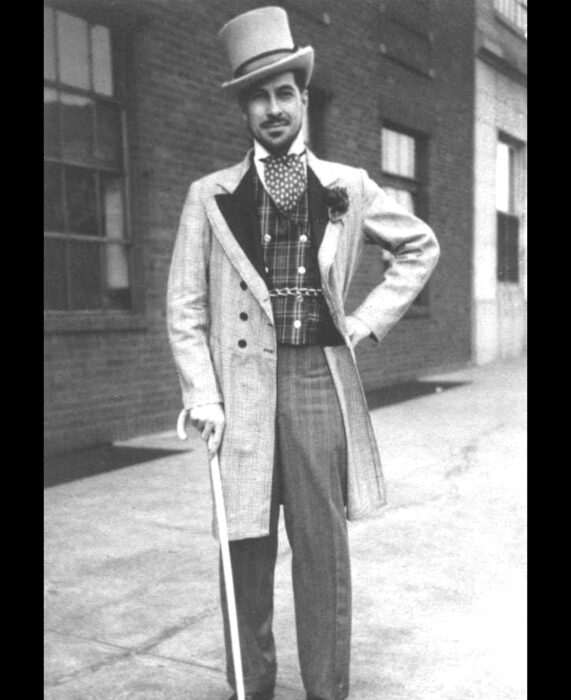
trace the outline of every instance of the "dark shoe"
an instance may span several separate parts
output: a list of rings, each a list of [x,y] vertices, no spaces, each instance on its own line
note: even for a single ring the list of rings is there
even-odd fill
[[[275,688],[273,686],[263,690],[252,693],[247,693],[245,696],[245,700],[273,700]],[[235,693],[227,700],[237,700],[237,694]]]

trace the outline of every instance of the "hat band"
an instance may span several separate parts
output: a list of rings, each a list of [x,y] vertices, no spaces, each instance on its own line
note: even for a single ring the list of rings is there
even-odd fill
[[[272,56],[275,56],[279,54],[284,55],[290,55],[294,53],[299,49],[296,45],[290,49],[288,48],[278,49],[265,52],[247,60],[237,67],[234,72],[234,78],[242,77],[246,73],[258,68],[263,67],[269,63],[266,59]],[[264,61],[262,65],[251,68],[252,64],[260,61]],[[251,70],[246,70],[249,66]]]

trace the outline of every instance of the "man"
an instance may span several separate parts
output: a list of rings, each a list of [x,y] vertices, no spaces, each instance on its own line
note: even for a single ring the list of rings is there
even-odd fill
[[[235,76],[222,87],[236,94],[254,146],[241,163],[198,180],[191,186],[182,214],[169,277],[168,306],[169,335],[181,383],[184,408],[208,445],[210,456],[218,451],[228,523],[245,685],[249,700],[273,699],[276,674],[276,655],[272,632],[273,588],[279,508],[282,504],[291,552],[300,672],[309,699],[342,700],[348,696],[351,618],[351,585],[346,521],[371,513],[385,502],[380,460],[352,348],[369,335],[379,342],[404,313],[431,274],[440,251],[431,228],[399,207],[361,170],[317,159],[303,144],[302,128],[314,58],[312,47],[295,48],[284,9],[267,7],[242,14],[223,26],[220,34]],[[344,302],[365,238],[389,249],[395,257],[384,278],[351,315],[345,316]],[[235,687],[227,612],[222,593],[228,682]]]

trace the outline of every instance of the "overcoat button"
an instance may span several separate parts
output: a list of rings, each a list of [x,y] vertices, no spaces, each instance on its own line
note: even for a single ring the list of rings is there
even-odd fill
[[[242,290],[246,290],[247,288],[247,283],[246,285],[245,281],[241,281],[240,284],[240,286]]]
[[[239,316],[241,320],[245,321],[248,320],[248,314],[245,312],[241,312]]]
[[[238,341],[238,345],[240,348],[244,348],[248,345],[247,344],[246,340],[242,339],[241,339],[239,340]]]

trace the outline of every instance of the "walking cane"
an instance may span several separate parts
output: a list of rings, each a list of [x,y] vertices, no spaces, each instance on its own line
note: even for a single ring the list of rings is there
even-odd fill
[[[227,526],[221,481],[218,456],[216,453],[210,460],[210,472],[213,491],[216,516],[222,558],[223,572],[229,621],[237,700],[245,700],[245,693],[241,657],[235,596],[231,564]],[[177,436],[184,441],[187,437],[185,426],[187,412],[184,408],[178,416],[177,425]]]

